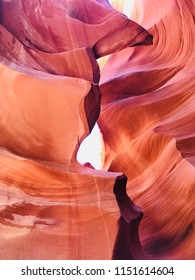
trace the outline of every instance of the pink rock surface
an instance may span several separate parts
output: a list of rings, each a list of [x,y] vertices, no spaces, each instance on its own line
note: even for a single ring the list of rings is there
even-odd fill
[[[7,1],[1,0],[0,6],[0,182],[0,259],[195,259],[194,211],[195,197],[195,156],[194,69],[194,2],[185,0],[146,1],[140,0],[112,1],[113,8],[106,0],[59,1],[15,0]],[[88,163],[81,165],[75,160],[80,144],[92,129],[97,120],[104,140],[105,151],[103,170],[97,171]],[[108,55],[97,62],[96,58]]]
[[[126,174],[128,178],[127,189],[129,196],[142,208],[144,216],[140,226],[140,238],[146,255],[151,258],[168,259],[195,259],[195,236],[194,229],[195,213],[194,209],[195,195],[194,189],[195,181],[195,143],[194,139],[195,131],[195,86],[194,49],[195,45],[194,34],[194,1],[165,1],[162,6],[158,1],[131,1],[131,17],[150,31],[153,36],[153,45],[147,47],[127,48],[115,54],[110,55],[101,71],[102,110],[98,123],[103,135],[105,146],[105,155],[104,170],[114,171],[119,170]],[[119,9],[123,9],[122,4]]]
[[[150,41],[150,37],[147,31],[143,29],[140,25],[132,21],[111,7],[107,0],[67,1],[45,1],[31,0],[27,2],[23,0],[13,0],[11,1],[2,1],[1,8],[1,21],[3,26],[8,30],[21,42],[26,46],[31,48],[53,53],[57,52],[61,52],[84,47],[93,48],[96,58],[108,54],[123,48],[129,45],[133,45],[145,41],[146,45]]]

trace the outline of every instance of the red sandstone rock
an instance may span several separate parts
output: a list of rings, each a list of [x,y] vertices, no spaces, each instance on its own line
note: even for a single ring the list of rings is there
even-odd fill
[[[126,178],[120,173],[102,172],[76,164],[76,156],[80,143],[91,131],[100,113],[100,92],[98,87],[100,72],[95,58],[135,44],[149,44],[151,40],[149,33],[140,26],[112,8],[107,1],[72,1],[71,6],[69,1],[16,1],[1,1],[0,52],[0,134],[0,204],[0,219],[1,259],[117,259],[126,257],[136,259],[145,257],[139,239],[138,227],[143,214],[140,208],[134,205],[126,193]],[[123,254],[121,250],[128,243],[127,254]],[[126,236],[121,245],[124,228]],[[96,10],[92,17],[91,10]]]
[[[151,37],[146,30],[117,11],[109,4],[107,0],[79,0],[81,1],[74,0],[70,2],[66,0],[58,1],[46,1],[30,0],[27,2],[23,0],[14,0],[10,1],[2,1],[1,8],[1,24],[14,35],[25,46],[36,50],[40,50],[51,53],[61,52],[86,47],[93,48],[96,58],[122,49],[127,46],[131,46],[145,41],[146,44],[150,43]]]
[[[117,205],[117,200],[125,219],[124,224],[131,226],[130,235],[133,241],[128,251],[132,258],[142,258],[143,254],[139,242],[137,233],[139,222],[142,216],[140,209],[131,202],[126,195],[125,190],[126,179],[119,173],[115,173],[99,171],[89,168],[83,167],[77,163],[73,164],[58,164],[50,162],[37,162],[14,155],[1,149],[0,154],[0,179],[1,183],[0,188],[1,205],[0,210],[0,239],[1,259],[111,259],[118,231],[118,226],[117,222],[120,217],[119,209]],[[114,254],[118,253],[117,244]],[[113,192],[113,186],[115,189],[115,196]],[[122,203],[125,198],[126,203]]]
[[[0,193],[0,259],[191,259],[195,259],[194,208],[195,197],[194,188],[195,181],[194,112],[194,8],[193,1],[177,0],[153,1],[112,1],[114,6],[121,12],[114,10],[106,0],[60,1],[1,1],[0,20]],[[100,114],[98,121],[103,137],[105,148],[104,171],[97,171],[88,164],[82,166],[76,162],[76,156],[80,143],[90,132]],[[101,72],[95,59],[108,54],[111,55],[101,62]],[[120,13],[125,12],[124,5],[131,7],[127,13],[131,20]],[[151,44],[150,32],[153,36],[153,46],[130,46]],[[100,78],[101,93],[98,87]],[[100,112],[100,96],[102,94]]]
[[[0,141],[0,145],[19,155],[36,159],[45,160],[50,160],[60,162],[68,162],[75,159],[80,142],[89,134],[89,130],[94,124],[99,114],[99,106],[100,94],[98,88],[85,80],[74,78],[60,76],[56,76],[43,73],[34,72],[32,77],[25,69],[25,73],[13,70],[1,64],[0,69],[0,101],[1,105],[0,116],[1,121],[0,126],[1,136]],[[93,93],[93,99],[90,97]]]
[[[132,18],[152,32],[154,45],[147,47],[127,48],[115,54],[110,55],[101,71],[102,110],[98,123],[104,138],[105,150],[104,170],[114,171],[119,170],[128,176],[127,192],[134,202],[142,208],[144,216],[140,226],[140,239],[147,256],[156,259],[195,259],[195,238],[194,227],[195,213],[194,209],[195,195],[194,191],[195,179],[194,161],[195,157],[194,137],[195,133],[195,84],[194,51],[195,43],[193,18],[194,14],[194,6],[192,1],[165,1],[162,6],[159,1],[131,1],[131,10]]]

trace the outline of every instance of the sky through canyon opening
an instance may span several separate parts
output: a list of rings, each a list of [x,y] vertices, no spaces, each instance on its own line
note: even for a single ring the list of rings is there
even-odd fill
[[[102,169],[103,161],[103,141],[101,133],[97,123],[96,123],[93,129],[89,135],[89,136],[86,137],[81,144],[77,154],[77,158],[78,162],[82,164],[86,163],[90,163],[94,168],[98,170]]]

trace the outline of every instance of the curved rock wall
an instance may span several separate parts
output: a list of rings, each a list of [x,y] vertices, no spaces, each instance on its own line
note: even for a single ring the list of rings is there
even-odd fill
[[[98,123],[103,134],[106,151],[104,169],[112,171],[120,170],[128,176],[127,188],[129,196],[142,208],[144,216],[140,226],[140,236],[143,247],[147,255],[151,258],[171,258],[175,259],[194,258],[195,248],[194,220],[195,184],[195,115],[194,111],[195,101],[195,78],[194,50],[195,46],[194,11],[194,5],[193,1],[154,1],[124,1],[126,5],[131,2],[131,15],[134,20],[146,27],[153,36],[153,45],[146,47],[127,48],[115,54],[110,55],[101,71],[102,110]],[[123,8],[120,3],[120,10],[124,12]],[[117,0],[112,4],[117,6]]]
[[[1,0],[0,5],[0,240],[0,259],[195,259],[194,211],[195,193],[195,158],[194,69],[194,2],[185,0],[148,1],[112,1],[112,7],[107,0],[56,1],[16,0],[7,1]],[[75,160],[80,144],[92,129],[97,120],[104,140],[105,154],[102,171],[97,171],[89,164],[81,165]]]

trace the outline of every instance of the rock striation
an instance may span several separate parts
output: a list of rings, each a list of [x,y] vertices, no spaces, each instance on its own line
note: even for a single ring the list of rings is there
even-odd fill
[[[139,0],[114,1],[100,0],[58,0],[51,1],[25,0],[0,0],[0,259],[195,259],[195,213],[194,209],[195,195],[195,140],[195,104],[194,21],[195,11],[194,2],[186,0],[147,1]],[[104,146],[103,170],[96,170],[88,163],[81,165],[76,160],[78,150],[82,142],[90,133],[97,121],[100,128]]]
[[[195,183],[195,114],[194,110],[195,102],[195,36],[194,21],[195,9],[193,1],[164,1],[162,5],[157,1],[124,1],[125,5],[118,7],[118,1],[111,2],[123,12],[128,2],[132,9],[128,11],[130,17],[147,29],[153,36],[153,46],[128,48],[109,56],[102,66],[100,84],[102,95],[102,109],[98,123],[104,137],[105,153],[104,170],[114,171],[119,170],[128,176],[127,191],[129,195],[142,209],[144,216],[140,226],[140,237],[145,253],[149,258],[166,259],[195,259],[195,238],[194,227],[195,211],[194,207],[195,197],[194,187]]]

